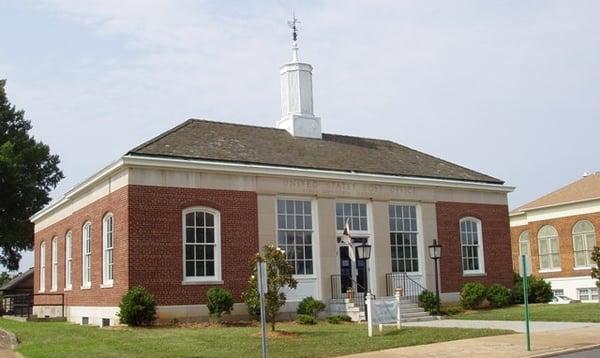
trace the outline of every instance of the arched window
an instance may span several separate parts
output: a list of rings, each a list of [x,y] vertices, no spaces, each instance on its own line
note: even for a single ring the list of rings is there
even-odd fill
[[[524,255],[529,256],[531,255],[530,246],[529,235],[529,231],[527,230],[521,233],[519,237],[519,254],[520,256]]]
[[[51,290],[53,291],[57,291],[58,287],[58,241],[56,237],[52,239],[51,244],[51,265],[52,263],[51,270]]]
[[[559,240],[558,233],[554,227],[550,225],[544,225],[538,232],[538,240],[539,254],[540,270],[560,270],[560,265]]]
[[[460,234],[462,254],[463,272],[468,274],[471,273],[481,273],[485,272],[484,267],[482,234],[481,221],[475,218],[469,217],[460,220]]]
[[[46,242],[42,242],[40,245],[39,260],[40,260],[39,283],[39,291],[41,292],[45,291],[45,280],[46,264],[45,243]]]
[[[91,260],[92,238],[92,227],[90,222],[83,225],[82,242],[82,287],[87,288],[91,287]]]
[[[103,285],[113,285],[113,218],[112,214],[107,214],[103,221]]]
[[[592,266],[591,255],[592,251],[596,243],[596,238],[594,225],[590,222],[586,220],[582,220],[577,222],[574,226],[572,231],[575,262],[575,267],[582,267],[586,268]]]
[[[65,289],[72,289],[72,232],[68,231],[65,236]]]
[[[194,207],[184,210],[182,214],[183,220],[183,267],[184,281],[188,282],[211,281],[221,281],[221,258],[220,213],[214,209],[203,207]]]

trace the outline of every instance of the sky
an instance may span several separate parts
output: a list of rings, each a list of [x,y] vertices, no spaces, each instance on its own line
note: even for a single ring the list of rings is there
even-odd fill
[[[52,152],[59,155],[65,178],[51,194],[54,199],[137,145],[191,117],[273,127],[280,116],[279,66],[291,60],[290,31],[286,24],[294,10],[300,21],[299,60],[313,64],[315,114],[321,117],[324,132],[388,139],[502,179],[516,190],[508,196],[511,209],[580,178],[583,173],[600,170],[596,141],[600,125],[600,26],[598,1],[275,1],[24,0],[0,1],[0,78],[6,78],[9,101],[25,111],[35,137],[50,146]],[[34,263],[29,253],[21,264],[26,268]]]

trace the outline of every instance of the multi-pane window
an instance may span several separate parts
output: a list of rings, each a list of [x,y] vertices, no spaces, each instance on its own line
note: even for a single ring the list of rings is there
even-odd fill
[[[72,234],[70,230],[65,237],[65,289],[72,289]]]
[[[595,229],[592,223],[586,220],[578,221],[574,226],[572,231],[573,237],[573,243],[575,262],[575,267],[589,267],[592,265],[591,254],[596,243]]]
[[[215,281],[220,280],[221,276],[220,267],[220,215],[218,211],[208,208],[191,208],[183,211],[184,228],[184,281]]]
[[[593,301],[597,302],[599,297],[598,296],[598,288],[579,288],[581,289],[577,289],[578,295],[578,299],[582,301]]]
[[[311,275],[314,273],[313,262],[313,235],[312,214],[311,201],[307,200],[289,200],[279,199],[277,202],[277,225],[278,247],[285,252],[288,263],[294,267],[294,273],[298,275]]]
[[[82,243],[82,258],[83,256],[82,265],[82,287],[91,287],[91,262],[92,228],[91,223],[87,223],[83,226]]]
[[[354,232],[368,232],[367,205],[364,203],[336,203],[336,226],[337,230],[344,230],[346,221],[348,221],[350,230]]]
[[[103,284],[113,284],[113,216],[109,214],[104,218],[103,223]]]
[[[418,236],[417,213],[416,206],[408,205],[389,205],[390,242],[391,246],[392,272],[419,272],[418,245],[417,247]]]
[[[52,263],[51,272],[51,289],[52,291],[56,291],[58,287],[58,242],[57,238],[53,238],[51,242],[51,265]]]
[[[39,279],[40,277],[39,286],[39,291],[41,292],[45,291],[45,280],[46,264],[45,243],[46,242],[42,242],[40,246],[39,261],[40,259],[40,270]]]
[[[564,296],[564,289],[553,289],[552,291],[554,296]]]
[[[524,255],[529,256],[531,255],[530,250],[529,231],[527,230],[522,232],[519,236],[519,255],[522,256]]]
[[[545,225],[539,230],[538,235],[539,256],[540,270],[545,270],[560,269],[559,239],[558,233],[554,227],[550,225]]]
[[[462,258],[463,273],[480,273],[484,271],[483,262],[483,249],[481,231],[481,222],[474,218],[465,218],[460,221],[460,234]]]

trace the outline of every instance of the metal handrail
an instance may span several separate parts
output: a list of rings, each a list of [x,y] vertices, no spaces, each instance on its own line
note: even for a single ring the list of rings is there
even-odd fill
[[[418,298],[421,293],[427,289],[410,277],[408,276],[406,272],[399,272],[395,273],[386,273],[386,294],[389,296],[393,296],[396,289],[401,288],[403,291],[403,297],[409,300],[411,303],[418,304]]]
[[[360,311],[364,311],[364,303],[366,291],[364,287],[350,276],[343,276],[351,281],[353,289],[342,293],[341,285],[342,275],[340,274],[331,275],[331,285],[332,299],[347,299],[359,307]],[[358,292],[360,288],[364,292]]]

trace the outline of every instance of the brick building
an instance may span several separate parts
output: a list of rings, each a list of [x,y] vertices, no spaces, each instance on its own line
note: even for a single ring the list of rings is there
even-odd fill
[[[284,250],[297,275],[298,289],[287,292],[289,303],[285,310],[294,311],[298,301],[308,295],[330,302],[346,294],[349,288],[358,293],[370,290],[377,295],[385,295],[408,282],[420,289],[435,289],[433,265],[426,248],[437,238],[444,248],[440,266],[442,299],[454,300],[461,285],[468,281],[512,285],[512,275],[507,193],[513,190],[497,179],[389,141],[321,133],[321,119],[313,114],[312,66],[298,61],[295,47],[293,61],[281,67],[282,118],[274,129],[192,119],[135,148],[76,187],[60,199],[32,217],[35,227],[35,292],[64,294],[65,312],[69,321],[116,324],[119,299],[131,287],[141,284],[157,296],[159,319],[207,317],[206,292],[210,287],[223,287],[231,291],[238,302],[251,273],[248,263],[260,248],[270,243]],[[372,257],[367,263],[350,261],[348,247],[338,239],[348,218],[353,239],[372,245]],[[52,295],[40,295],[35,298],[34,312],[40,315],[56,315],[60,307],[46,306]],[[237,302],[233,315],[245,315],[245,306]]]
[[[510,214],[511,235],[513,255],[513,265],[517,270],[519,257],[524,254],[531,256],[532,272],[550,282],[556,295],[563,295],[584,301],[598,302],[598,290],[594,281],[590,276],[593,263],[590,258],[591,252],[598,243],[597,234],[600,227],[600,173],[593,173],[514,210]]]

